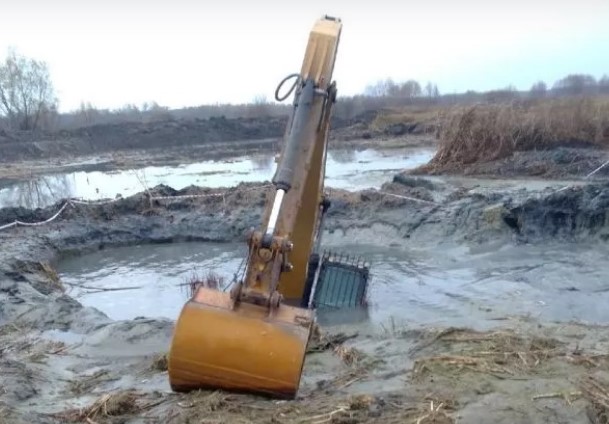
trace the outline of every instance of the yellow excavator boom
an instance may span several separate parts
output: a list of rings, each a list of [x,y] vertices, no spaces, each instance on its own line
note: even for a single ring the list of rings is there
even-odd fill
[[[249,251],[243,279],[235,283],[229,293],[200,286],[185,304],[177,321],[168,359],[170,385],[176,391],[209,388],[257,393],[292,399],[298,391],[306,350],[315,316],[309,305],[307,285],[309,262],[316,238],[321,230],[320,217],[325,207],[323,195],[327,142],[332,109],[336,96],[336,87],[332,79],[342,27],[341,20],[325,16],[316,22],[310,34],[300,73],[296,75],[294,104],[285,135],[279,162],[262,220],[262,227],[252,232],[248,238]]]

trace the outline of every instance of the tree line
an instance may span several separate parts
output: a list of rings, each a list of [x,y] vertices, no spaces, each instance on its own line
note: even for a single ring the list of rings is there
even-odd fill
[[[9,49],[7,56],[0,64],[0,128],[25,131],[66,129],[95,125],[128,122],[151,122],[170,119],[207,119],[213,117],[238,118],[256,118],[266,116],[286,116],[290,110],[290,105],[270,102],[263,96],[258,96],[247,104],[204,105],[179,109],[170,109],[155,102],[148,102],[141,105],[129,104],[114,110],[100,109],[89,103],[82,103],[76,111],[58,114],[58,101],[47,64],[42,61],[20,55],[13,49]],[[441,94],[437,84],[429,81],[423,85],[415,80],[395,81],[390,78],[380,80],[367,86],[361,94],[353,96],[341,96],[335,107],[335,114],[341,119],[351,119],[367,111],[396,106],[449,104],[479,102],[501,102],[527,98],[542,98],[546,97],[609,94],[609,75],[604,75],[599,80],[588,74],[570,74],[557,81],[550,87],[543,81],[535,82],[528,91],[518,91],[512,86],[484,92],[469,91],[457,94]]]

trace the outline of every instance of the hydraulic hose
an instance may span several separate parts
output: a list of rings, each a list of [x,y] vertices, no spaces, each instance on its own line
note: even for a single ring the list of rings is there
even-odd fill
[[[288,98],[296,88],[299,84],[301,80],[301,75],[297,73],[294,73],[287,76],[281,81],[276,89],[275,94],[275,98],[278,102],[282,102]],[[279,92],[285,83],[291,79],[295,79],[294,83],[286,94],[282,97],[279,96]]]

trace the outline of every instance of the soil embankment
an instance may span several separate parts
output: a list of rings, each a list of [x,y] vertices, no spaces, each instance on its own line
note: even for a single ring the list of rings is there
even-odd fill
[[[59,172],[98,171],[106,172],[116,170],[135,169],[150,166],[174,166],[196,162],[263,153],[278,153],[287,122],[286,118],[269,117],[265,118],[223,118],[171,120],[98,125],[50,133],[34,133],[0,132],[0,161],[3,165],[0,171],[0,187],[19,181]],[[375,124],[376,113],[368,113],[350,120],[334,118],[329,143],[331,149],[386,149],[406,147],[433,146],[435,142],[430,125],[416,124],[384,124],[380,126]]]
[[[356,334],[319,334],[309,348],[299,400],[284,403],[247,396],[208,391],[180,395],[168,392],[164,359],[174,324],[171,320],[142,318],[129,321],[113,321],[94,308],[86,308],[66,294],[52,266],[62,255],[133,244],[181,241],[240,241],[248,228],[258,225],[267,193],[260,185],[244,184],[218,196],[150,202],[144,193],[102,206],[70,206],[57,220],[38,228],[14,228],[0,233],[3,248],[0,254],[0,414],[7,423],[126,422],[184,423],[189,422],[407,422],[420,423],[485,422],[491,417],[495,422],[549,422],[582,423],[606,413],[607,344],[609,329],[597,325],[540,323],[532,317],[515,317],[488,331],[448,328],[413,329],[389,326],[383,330],[359,327]],[[443,244],[483,248],[491,244],[603,242],[609,234],[605,211],[609,205],[609,183],[600,182],[558,191],[554,188],[535,191],[521,189],[465,190],[441,182],[401,176],[383,187],[384,195],[374,190],[354,193],[332,190],[327,227],[329,236],[347,236],[350,240],[369,239],[373,231],[378,243],[436,247]],[[26,222],[47,219],[60,205],[44,210],[0,209],[0,225],[18,219]],[[222,192],[193,187],[178,191],[162,186],[152,190],[153,197]]]
[[[41,133],[6,131],[0,130],[0,162],[7,163],[18,161],[60,158],[66,156],[73,158],[134,150],[175,149],[199,146],[203,147],[216,146],[235,151],[244,152],[254,147],[263,148],[277,142],[284,134],[288,122],[287,117],[233,118],[214,117],[207,119],[171,119],[147,122],[130,122],[94,125],[68,130]],[[431,129],[423,126],[394,124],[379,128],[371,128],[371,124],[376,117],[376,113],[368,113],[350,120],[333,117],[331,138],[334,143],[347,143],[354,140],[369,140],[403,136],[409,134],[427,134]],[[219,148],[217,154],[221,154],[223,149]]]

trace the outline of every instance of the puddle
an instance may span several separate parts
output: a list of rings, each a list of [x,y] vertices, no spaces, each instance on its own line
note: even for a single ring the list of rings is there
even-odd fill
[[[202,277],[210,270],[226,278],[227,284],[232,278],[232,274],[236,272],[247,250],[246,245],[203,243],[175,243],[167,245],[146,245],[108,249],[78,257],[74,257],[61,261],[57,268],[61,278],[68,290],[67,294],[75,298],[84,305],[96,307],[113,319],[119,320],[140,317],[156,318],[163,317],[175,319],[188,296],[188,288],[186,284],[195,273]]]
[[[41,333],[42,338],[50,341],[59,342],[67,344],[76,344],[80,343],[84,340],[84,336],[70,331],[65,331],[53,329],[54,330],[47,330]]]
[[[211,187],[231,187],[243,182],[271,181],[276,166],[273,155],[260,155],[251,157],[243,157],[220,161],[207,161],[173,167],[147,167],[143,169],[107,172],[100,171],[63,173],[44,176],[37,179],[12,185],[0,190],[0,207],[17,206],[32,208],[48,206],[63,198],[73,197],[91,200],[114,198],[118,195],[127,196],[143,191],[145,186],[152,187],[162,183],[178,190],[191,185]],[[400,170],[412,168],[428,162],[433,155],[434,151],[426,149],[403,149],[390,151],[372,150],[356,151],[352,150],[330,151],[327,158],[326,185],[330,187],[352,190],[368,188],[378,188]]]
[[[339,246],[342,251],[364,256],[372,262],[372,278],[369,294],[370,306],[365,319],[371,324],[394,322],[398,326],[441,325],[464,326],[483,329],[514,316],[529,316],[551,321],[566,321],[609,322],[609,287],[604,270],[609,247],[557,246],[512,246],[480,253],[468,253],[461,249],[437,251],[419,251],[401,248],[359,245],[355,246]],[[86,305],[96,307],[114,319],[130,319],[140,316],[176,319],[187,296],[187,290],[182,286],[194,270],[203,275],[206,270],[212,270],[229,281],[238,268],[245,253],[245,245],[235,244],[183,243],[185,244],[155,245],[109,249],[85,256],[66,260],[59,264],[58,270],[63,281],[70,286],[70,294]],[[135,287],[127,290],[94,292],[92,288],[112,289]],[[356,320],[361,322],[362,316],[355,316]]]

